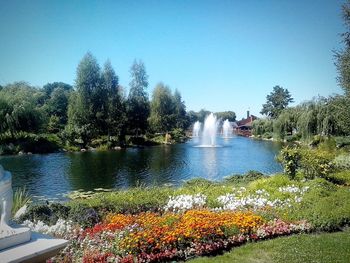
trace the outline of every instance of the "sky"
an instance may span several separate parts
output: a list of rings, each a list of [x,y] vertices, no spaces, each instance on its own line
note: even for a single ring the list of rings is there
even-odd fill
[[[258,116],[263,104],[275,85],[279,85],[289,90],[296,104],[319,95],[324,96],[342,92],[336,81],[337,73],[334,63],[334,51],[342,48],[340,35],[345,29],[341,15],[341,6],[344,1],[334,0],[255,0],[240,1],[206,0],[113,1],[61,0],[30,1],[0,0],[0,86],[17,81],[26,81],[32,85],[40,87],[50,82],[60,81],[74,85],[77,65],[84,55],[89,51],[96,57],[101,67],[109,58],[119,78],[121,85],[128,89],[130,80],[130,68],[135,58],[144,61],[149,78],[149,95],[158,82],[163,82],[173,90],[178,89],[181,93],[188,110],[235,111],[239,119],[245,116],[247,110]]]

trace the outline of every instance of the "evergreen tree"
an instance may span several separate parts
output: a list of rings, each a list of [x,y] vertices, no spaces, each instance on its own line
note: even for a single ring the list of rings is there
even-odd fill
[[[150,112],[150,106],[148,96],[146,90],[148,86],[148,76],[143,62],[141,61],[137,62],[135,59],[130,71],[131,75],[130,90],[127,102],[127,116],[129,132],[133,134],[139,135],[144,133],[147,128],[147,120],[149,116]]]

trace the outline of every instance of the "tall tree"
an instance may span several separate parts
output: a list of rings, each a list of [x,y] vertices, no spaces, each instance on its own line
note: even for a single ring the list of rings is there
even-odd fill
[[[172,96],[170,88],[162,83],[159,83],[153,91],[151,104],[151,108],[149,120],[150,128],[155,132],[163,132],[167,133],[175,127],[176,117],[176,109],[173,96]]]
[[[267,101],[263,106],[263,107],[260,113],[268,116],[272,118],[277,118],[284,108],[285,109],[288,105],[288,104],[294,101],[290,94],[288,90],[283,88],[279,86],[275,86],[270,94],[266,97]]]
[[[348,0],[342,7],[342,12],[344,23],[346,28],[346,32],[345,32],[341,35],[343,39],[343,42],[345,46],[343,50],[337,51],[335,52],[336,62],[336,66],[339,74],[338,79],[338,81],[340,85],[344,90],[347,96],[350,97],[350,1]]]
[[[145,66],[143,62],[135,60],[132,66],[130,71],[131,75],[130,90],[127,102],[127,114],[129,133],[138,135],[142,134],[146,131],[147,127],[147,120],[149,116],[150,112],[150,107],[148,95],[146,90],[148,86],[148,76],[146,72]]]
[[[81,135],[84,146],[88,140],[98,134],[101,126],[101,120],[103,120],[103,115],[105,95],[102,89],[100,68],[95,57],[91,53],[87,53],[80,62],[77,68],[77,76],[75,82],[76,90],[76,94],[70,101],[70,105],[69,109],[68,120],[69,125],[75,126],[74,130],[77,130]],[[73,130],[71,126],[69,130]]]
[[[182,101],[182,97],[180,92],[176,89],[173,96],[175,112],[175,128],[184,129],[185,129],[188,127],[189,123],[188,118],[187,120],[185,101]]]
[[[116,136],[120,137],[124,135],[125,119],[126,118],[125,113],[125,107],[123,99],[118,82],[118,77],[115,72],[109,60],[105,63],[102,77],[104,90],[106,91],[107,97],[107,110],[106,119],[107,131],[108,135]]]

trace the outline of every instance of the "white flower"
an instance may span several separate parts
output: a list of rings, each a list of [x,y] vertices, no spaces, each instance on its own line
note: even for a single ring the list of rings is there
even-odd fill
[[[164,210],[167,211],[179,211],[188,210],[197,207],[202,207],[205,205],[207,196],[201,194],[197,194],[195,195],[189,195],[169,196],[169,198],[168,203],[165,205]]]

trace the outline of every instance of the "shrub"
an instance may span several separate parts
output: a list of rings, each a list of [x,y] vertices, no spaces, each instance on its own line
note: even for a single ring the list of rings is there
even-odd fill
[[[87,227],[91,227],[98,223],[100,219],[96,211],[92,208],[87,205],[81,204],[77,204],[73,206],[72,206],[69,212],[69,217],[73,222],[78,223],[81,227],[85,228]]]
[[[242,175],[238,174],[229,176],[224,178],[224,180],[225,182],[234,183],[235,185],[240,184],[251,182],[255,180],[263,178],[267,176],[260,172],[252,170],[251,170],[244,174]]]
[[[53,225],[57,223],[58,219],[64,219],[64,220],[68,219],[68,213],[70,208],[59,203],[54,203],[50,204],[37,204],[30,206],[27,212],[20,217],[20,221],[30,220],[30,221],[34,222],[41,221],[47,225]]]
[[[335,137],[336,145],[339,148],[341,148],[345,146],[349,146],[350,144],[350,137]]]
[[[283,148],[280,153],[277,159],[283,166],[284,170],[284,172],[290,179],[294,179],[296,175],[297,170],[299,166],[299,163],[301,158],[301,154],[300,149],[296,148],[292,148],[287,146],[288,147]]]
[[[314,226],[317,230],[321,230],[332,231],[339,230],[350,223],[350,202],[346,202],[345,200],[349,200],[350,196],[350,192],[346,188],[342,188],[331,191],[324,190],[319,192],[315,191],[311,191],[304,196],[304,200],[303,204],[299,207],[295,207],[290,211],[290,215],[292,215],[292,219],[305,219]]]
[[[49,206],[45,204],[38,204],[36,205],[30,206],[27,212],[23,215],[20,218],[21,221],[29,220],[33,222],[40,221],[41,221],[48,225],[52,222],[51,218],[52,216],[52,212]]]
[[[343,170],[350,170],[350,154],[341,154],[335,158],[333,162],[336,169]]]
[[[69,215],[70,207],[63,205],[59,203],[53,203],[49,205],[52,212],[52,214],[56,216],[57,218],[67,220]]]
[[[350,171],[348,170],[344,171],[342,171],[328,175],[326,179],[336,184],[345,185],[350,185]]]
[[[173,141],[177,142],[181,142],[181,143],[186,141],[187,138],[183,130],[178,128],[170,132],[171,137]]]
[[[317,149],[302,149],[301,152],[300,167],[304,173],[306,178],[311,179],[312,179],[316,177],[321,177],[326,178],[328,174],[330,174],[333,170],[333,165],[332,161],[334,157],[333,154],[323,150]]]

